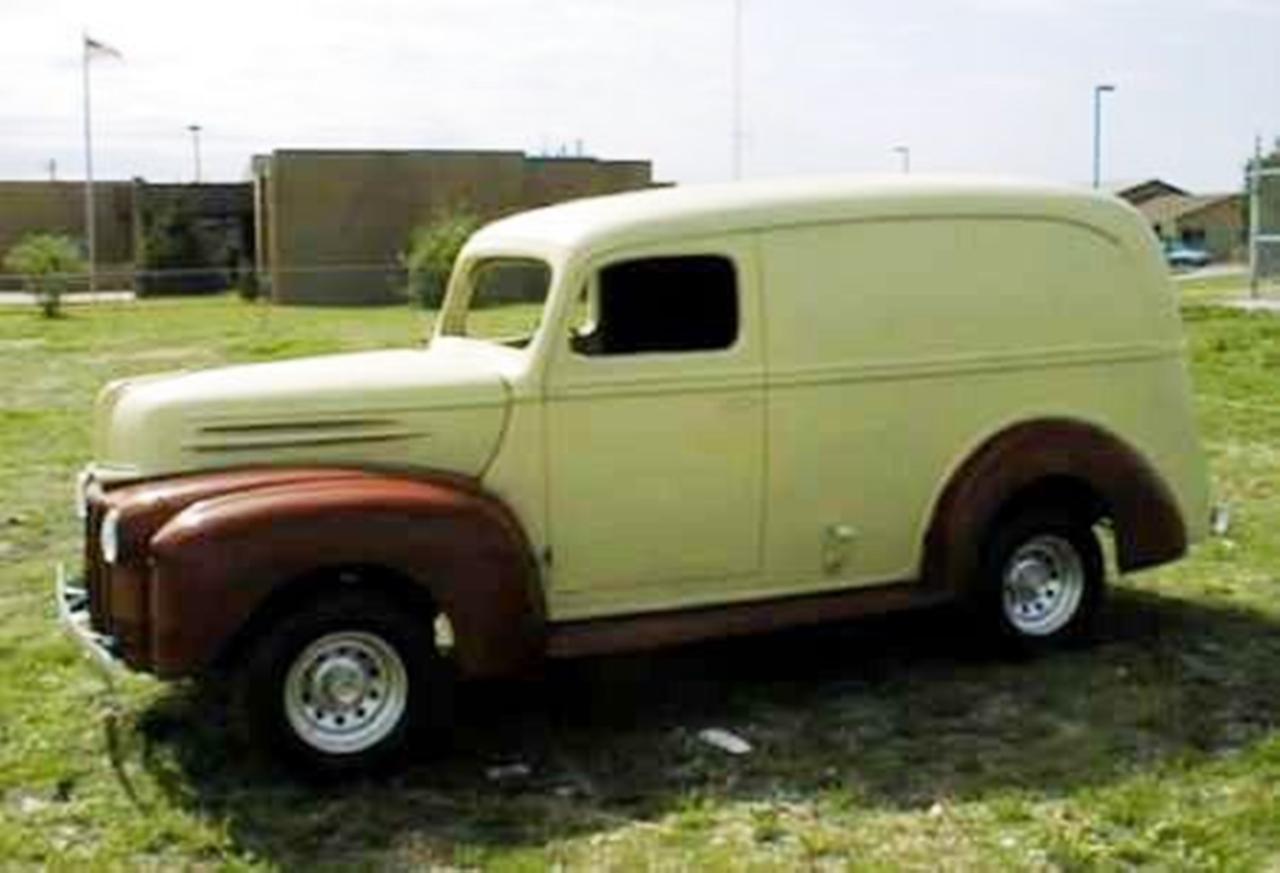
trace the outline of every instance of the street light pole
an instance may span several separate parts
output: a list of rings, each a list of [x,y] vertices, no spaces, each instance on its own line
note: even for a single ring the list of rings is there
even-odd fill
[[[197,124],[190,124],[187,128],[192,135],[192,139],[194,160],[194,180],[197,184],[201,182],[201,165],[200,138],[201,126]]]
[[[892,150],[901,156],[902,160],[902,170],[903,174],[910,174],[911,170],[911,151],[909,146],[897,146]]]
[[[1116,90],[1116,86],[1109,84],[1100,84],[1095,86],[1093,106],[1094,112],[1093,151],[1093,171],[1092,184],[1095,189],[1100,188],[1101,178],[1101,98],[1104,93],[1111,93]]]

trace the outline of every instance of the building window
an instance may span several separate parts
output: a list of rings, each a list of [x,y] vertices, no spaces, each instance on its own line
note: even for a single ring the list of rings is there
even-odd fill
[[[646,258],[609,265],[598,274],[597,299],[588,302],[572,341],[575,352],[596,356],[724,350],[735,343],[739,329],[739,309],[736,275],[732,261],[722,256],[701,255]]]

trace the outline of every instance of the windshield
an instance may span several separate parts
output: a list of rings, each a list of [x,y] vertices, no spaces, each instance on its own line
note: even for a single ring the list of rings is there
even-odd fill
[[[442,335],[488,340],[519,348],[528,344],[539,325],[550,285],[551,269],[545,262],[531,258],[506,257],[481,260],[472,267],[467,275],[468,289],[463,293],[464,310],[448,319],[442,329]]]

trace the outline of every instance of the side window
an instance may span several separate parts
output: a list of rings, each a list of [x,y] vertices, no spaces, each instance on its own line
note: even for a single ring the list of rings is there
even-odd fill
[[[725,349],[735,344],[739,329],[739,308],[736,274],[732,262],[723,256],[700,255],[646,258],[613,264],[602,269],[591,289],[594,299],[580,301],[579,327],[572,339],[573,351],[590,357],[658,352],[689,352]]]

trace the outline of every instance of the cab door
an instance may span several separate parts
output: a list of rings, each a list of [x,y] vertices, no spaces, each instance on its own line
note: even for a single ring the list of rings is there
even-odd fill
[[[747,589],[761,568],[765,414],[756,271],[749,238],[711,240],[670,248],[628,251],[588,265],[569,327],[549,361],[545,393],[548,458],[548,517],[550,529],[549,605],[555,618],[587,617],[616,611],[671,608],[723,596],[727,589]]]

